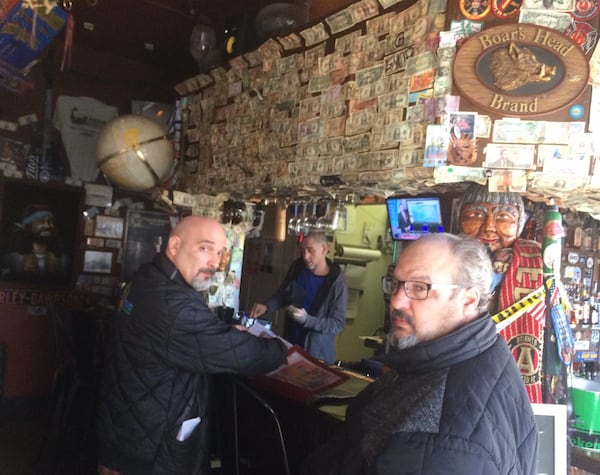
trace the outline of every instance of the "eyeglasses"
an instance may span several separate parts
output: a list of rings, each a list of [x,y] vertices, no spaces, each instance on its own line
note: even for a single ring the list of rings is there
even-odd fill
[[[400,288],[402,287],[407,297],[414,300],[423,300],[428,299],[429,291],[433,289],[444,288],[460,288],[461,286],[455,284],[445,283],[429,283],[418,281],[406,281],[398,280],[390,276],[386,276],[382,278],[382,287],[385,294],[396,295]]]

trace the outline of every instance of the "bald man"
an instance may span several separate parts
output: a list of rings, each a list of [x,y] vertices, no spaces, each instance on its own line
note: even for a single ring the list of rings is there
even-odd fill
[[[209,217],[190,216],[185,218],[173,229],[164,252],[156,254],[151,262],[142,266],[124,290],[122,298],[111,322],[97,421],[99,473],[128,475],[208,473],[211,413],[210,400],[210,375],[220,373],[257,374],[275,369],[285,361],[286,347],[277,339],[259,338],[221,321],[210,311],[200,291],[207,290],[226,245],[225,233],[219,222]]]

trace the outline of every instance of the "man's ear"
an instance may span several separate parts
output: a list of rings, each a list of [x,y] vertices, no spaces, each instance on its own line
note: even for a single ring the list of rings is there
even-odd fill
[[[179,236],[175,235],[169,237],[166,248],[166,252],[168,256],[173,257],[176,255],[181,243],[181,240]]]
[[[464,288],[465,295],[463,304],[464,310],[464,314],[475,318],[479,316],[479,311],[478,309],[481,297],[478,289],[474,287],[470,287],[465,289]]]

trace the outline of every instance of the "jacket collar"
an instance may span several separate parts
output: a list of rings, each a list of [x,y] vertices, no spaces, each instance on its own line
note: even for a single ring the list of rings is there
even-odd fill
[[[441,369],[469,359],[485,351],[492,346],[498,338],[495,325],[487,312],[479,318],[460,328],[452,333],[441,338],[427,343],[419,344],[414,347],[403,350],[397,350],[373,358],[400,373],[411,373]]]
[[[163,252],[155,254],[153,258],[152,263],[171,280],[178,283],[189,286],[182,277],[174,264]]]

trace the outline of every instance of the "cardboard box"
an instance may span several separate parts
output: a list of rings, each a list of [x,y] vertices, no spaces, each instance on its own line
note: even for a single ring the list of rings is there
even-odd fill
[[[38,9],[34,24],[34,13],[33,9],[26,7],[23,2],[18,2],[0,23],[0,60],[20,70],[37,58],[40,54],[61,31],[65,27],[68,14],[57,5],[47,14],[44,8]]]

